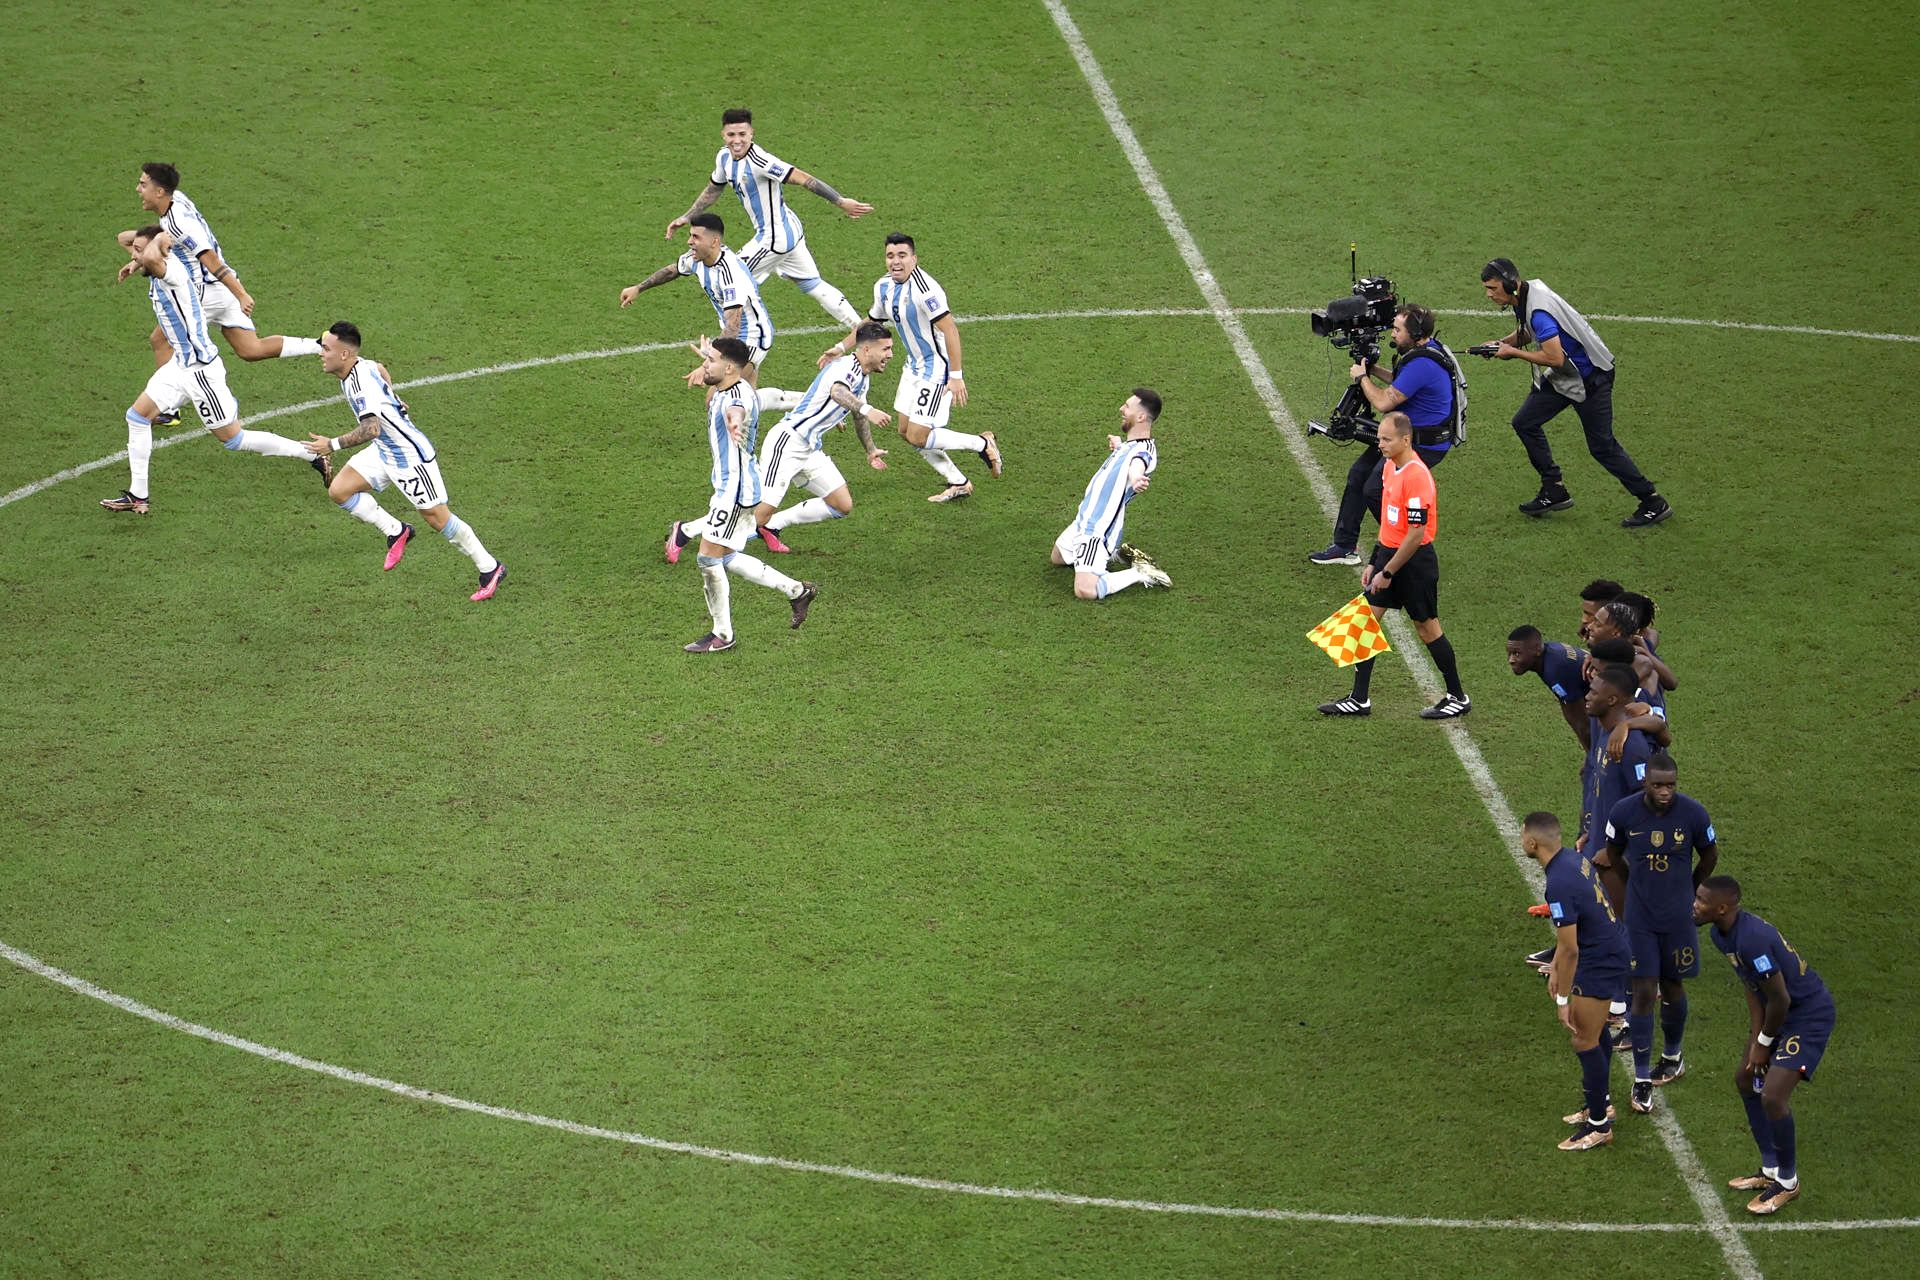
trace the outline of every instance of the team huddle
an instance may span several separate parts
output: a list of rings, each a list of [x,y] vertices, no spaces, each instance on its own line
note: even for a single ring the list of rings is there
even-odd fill
[[[1759,1171],[1732,1179],[1729,1186],[1757,1193],[1747,1206],[1752,1214],[1773,1214],[1800,1195],[1791,1092],[1800,1081],[1811,1079],[1835,1025],[1835,1003],[1819,976],[1770,923],[1742,907],[1740,882],[1716,872],[1720,854],[1715,827],[1703,803],[1679,790],[1667,696],[1679,682],[1659,656],[1654,601],[1606,579],[1583,588],[1580,634],[1588,649],[1547,641],[1536,626],[1520,626],[1507,637],[1508,663],[1515,676],[1536,675],[1553,695],[1582,750],[1580,824],[1570,848],[1555,814],[1537,811],[1525,820],[1521,848],[1545,870],[1545,903],[1534,909],[1555,927],[1556,944],[1526,957],[1545,976],[1580,1063],[1584,1105],[1564,1118],[1574,1129],[1560,1149],[1585,1151],[1613,1142],[1615,1114],[1608,1085],[1612,1053],[1631,1053],[1630,1110],[1643,1115],[1654,1111],[1656,1091],[1688,1073],[1682,1044],[1689,1013],[1684,983],[1699,975],[1701,925],[1747,989],[1749,1037],[1734,1079],[1759,1153]],[[1657,1009],[1662,1045],[1657,1064],[1652,1053]]]

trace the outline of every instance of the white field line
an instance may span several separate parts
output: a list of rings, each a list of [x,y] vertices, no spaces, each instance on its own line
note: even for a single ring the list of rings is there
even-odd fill
[[[1070,1206],[1164,1214],[1371,1227],[1595,1233],[1698,1233],[1707,1229],[1697,1222],[1605,1222],[1425,1217],[1322,1212],[1119,1198],[1034,1188],[1003,1187],[742,1152],[600,1127],[474,1101],[330,1064],[187,1021],[91,983],[0,941],[0,956],[20,968],[74,992],[165,1028],[278,1063],[417,1101],[592,1138],[707,1159],[942,1193]],[[1920,1228],[1920,1218],[1754,1224],[1746,1229],[1841,1230]]]
[[[1767,324],[1695,318],[1597,314],[1590,318],[1607,321],[1844,338],[1887,342],[1920,343],[1920,335]],[[583,351],[485,366],[396,383],[397,389],[451,382],[552,365],[664,351],[683,346],[685,342],[657,342],[617,348]],[[1219,312],[1206,308],[1103,308],[1095,309],[1005,313],[962,318],[970,324],[1055,321],[1073,319],[1139,318],[1212,318]],[[126,450],[71,467],[0,495],[1,508],[64,482],[127,459]],[[250,425],[335,404],[337,399],[330,397],[266,409],[243,420]],[[1226,309],[1235,316],[1280,316],[1309,314],[1308,307],[1242,307]],[[201,437],[202,430],[189,430],[155,441],[156,450]],[[1438,314],[1455,317],[1494,317],[1492,308],[1473,309],[1438,309]],[[839,331],[829,325],[783,329],[783,333],[798,336]]]
[[[1123,113],[1112,88],[1062,0],[1043,0],[1090,88],[1101,111],[1188,268],[1193,281],[1212,310],[1287,447],[1330,521],[1337,513],[1336,493],[1299,427],[1281,399],[1271,377]],[[1733,1272],[1743,1280],[1761,1280],[1762,1272],[1728,1214],[1670,1106],[1662,1106],[1655,1112],[1656,1128]],[[1450,723],[1443,729],[1533,897],[1543,892],[1543,874],[1539,866],[1519,850],[1520,829],[1509,802],[1464,724]],[[1389,615],[1388,629],[1410,673],[1429,698],[1437,698],[1442,689],[1428,662],[1417,658],[1413,630],[1397,612]]]

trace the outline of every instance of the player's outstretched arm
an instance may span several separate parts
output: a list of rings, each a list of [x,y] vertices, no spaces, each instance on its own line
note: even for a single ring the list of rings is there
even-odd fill
[[[664,238],[670,242],[674,239],[677,231],[688,225],[693,217],[706,210],[714,204],[722,193],[723,189],[720,185],[710,181],[685,213],[668,224]]]
[[[360,419],[359,425],[341,437],[331,438],[311,433],[306,443],[307,450],[316,456],[325,456],[335,451],[355,448],[370,442],[380,434],[381,420],[377,415],[366,415]]]
[[[653,273],[643,280],[622,290],[619,299],[619,305],[623,309],[630,305],[642,292],[666,283],[679,275],[677,264],[670,264]]]
[[[844,196],[830,185],[805,170],[792,168],[784,181],[800,185],[838,207],[850,217],[856,219],[873,210],[873,206]]]
[[[835,344],[827,349],[817,360],[816,367],[822,369],[834,359],[845,355],[856,346],[858,325]]]

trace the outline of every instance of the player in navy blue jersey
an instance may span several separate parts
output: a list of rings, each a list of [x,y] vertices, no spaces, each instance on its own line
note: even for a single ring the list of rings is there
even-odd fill
[[[1588,740],[1589,722],[1583,705],[1590,685],[1582,666],[1585,653],[1580,649],[1557,642],[1546,641],[1537,627],[1525,624],[1509,633],[1506,646],[1507,660],[1514,675],[1536,674],[1559,703],[1563,716],[1584,749],[1590,746]]]
[[[1715,946],[1728,957],[1746,990],[1750,1014],[1750,1038],[1734,1080],[1760,1154],[1760,1173],[1731,1179],[1729,1187],[1758,1192],[1747,1207],[1751,1214],[1773,1214],[1799,1195],[1795,1122],[1788,1101],[1798,1082],[1811,1079],[1829,1041],[1836,1019],[1835,1003],[1825,984],[1773,925],[1741,907],[1741,887],[1733,877],[1715,876],[1704,880],[1695,894],[1694,922],[1712,926],[1709,934]]]
[[[1649,758],[1643,790],[1617,803],[1607,816],[1603,834],[1609,861],[1628,875],[1624,921],[1635,962],[1628,1019],[1635,1071],[1630,1105],[1639,1113],[1651,1112],[1654,1086],[1672,1082],[1685,1074],[1682,1041],[1688,1011],[1684,981],[1699,974],[1699,940],[1692,916],[1696,885],[1711,875],[1718,858],[1716,831],[1704,806],[1677,789],[1677,767],[1672,757],[1662,750]],[[1651,1063],[1655,998],[1660,1005],[1663,1051],[1658,1067]]]
[[[1590,645],[1616,637],[1627,643],[1632,651],[1634,665],[1644,684],[1658,689],[1663,695],[1678,688],[1677,679],[1671,669],[1655,652],[1654,646],[1657,641],[1648,639],[1652,628],[1644,622],[1651,617],[1652,601],[1634,593],[1623,593],[1620,597],[1602,606],[1589,622],[1586,637]]]
[[[1588,860],[1562,844],[1562,825],[1553,813],[1535,812],[1525,818],[1521,849],[1544,868],[1546,908],[1555,930],[1556,947],[1547,982],[1581,1067],[1584,1108],[1565,1118],[1577,1131],[1558,1144],[1562,1150],[1584,1150],[1609,1144],[1613,1138],[1613,1109],[1609,1101],[1610,1042],[1607,1027],[1609,1003],[1624,995],[1634,965],[1626,939]]]
[[[1613,729],[1627,720],[1638,689],[1631,667],[1610,664],[1597,672],[1584,704],[1591,721],[1589,728],[1590,745],[1582,771],[1583,793],[1581,836],[1575,848],[1591,857],[1602,848],[1601,831],[1608,813],[1622,799],[1640,790],[1655,744],[1640,730],[1629,728],[1621,757],[1612,759],[1605,746]]]
[[[1589,640],[1588,630],[1592,620],[1600,607],[1621,595],[1625,588],[1616,581],[1608,579],[1595,579],[1580,590],[1582,617],[1576,636],[1583,641]]]

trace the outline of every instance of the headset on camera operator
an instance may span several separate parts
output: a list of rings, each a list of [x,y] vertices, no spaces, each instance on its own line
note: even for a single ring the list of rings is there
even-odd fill
[[[1425,307],[1409,303],[1395,310],[1390,339],[1397,354],[1391,371],[1372,363],[1354,363],[1348,373],[1375,413],[1383,414],[1397,410],[1406,414],[1413,426],[1415,452],[1430,469],[1444,461],[1452,447],[1463,439],[1465,407],[1464,384],[1455,355],[1435,337],[1435,313]],[[1376,443],[1370,443],[1350,467],[1329,547],[1308,557],[1314,564],[1359,564],[1358,544],[1363,512],[1371,511],[1378,520],[1382,491],[1382,455]]]

